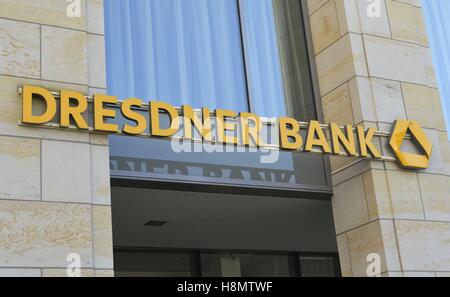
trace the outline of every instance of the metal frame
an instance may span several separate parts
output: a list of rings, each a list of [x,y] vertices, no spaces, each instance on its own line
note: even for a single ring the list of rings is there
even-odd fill
[[[114,252],[141,253],[147,253],[149,252],[173,254],[178,253],[189,254],[191,267],[190,266],[191,273],[193,277],[202,277],[201,262],[201,255],[204,254],[242,254],[265,255],[273,255],[288,256],[290,273],[292,274],[291,277],[301,277],[301,266],[300,257],[328,257],[333,259],[334,270],[336,277],[341,277],[341,272],[338,252],[300,252],[296,251],[256,250],[241,250],[219,249],[208,249],[176,248],[146,247],[119,247],[114,247]]]
[[[313,88],[316,114],[320,122],[324,122],[323,110],[322,109],[320,93],[318,77],[315,59],[313,47],[312,36],[309,16],[308,11],[308,5],[307,0],[299,0],[300,2],[303,18],[302,16],[304,35],[305,33],[307,47],[308,47],[307,51],[309,59],[309,68],[310,70]],[[330,161],[328,156],[324,156],[325,172],[327,180],[327,184],[332,185],[331,176],[331,168]]]

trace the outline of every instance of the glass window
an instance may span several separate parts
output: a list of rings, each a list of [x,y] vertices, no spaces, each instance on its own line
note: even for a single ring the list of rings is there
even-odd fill
[[[114,256],[115,276],[122,277],[190,277],[194,276],[209,277],[321,277],[340,277],[337,266],[340,264],[331,256],[298,256],[294,253],[271,253],[251,252],[247,253],[211,251],[188,251],[140,249],[114,249]]]
[[[291,268],[288,255],[273,255],[251,254],[230,254],[223,253],[219,254],[201,254],[202,276],[207,277],[287,277],[295,275]]]
[[[109,92],[122,98],[133,97],[170,102],[177,106],[189,104],[195,107],[224,108],[239,111],[250,110],[262,116],[272,116],[291,115],[303,120],[315,117],[311,79],[299,0],[111,0],[105,2],[108,88]]]
[[[105,0],[105,34],[106,40],[108,93],[120,98],[137,97],[147,101],[153,100],[169,102],[177,106],[189,104],[196,108],[202,107],[231,109],[235,111],[250,111],[262,116],[271,117],[288,115],[300,120],[316,119],[313,90],[300,0]],[[119,177],[171,180],[190,182],[213,182],[223,184],[294,188],[320,189],[326,192],[330,187],[323,156],[288,152],[279,152],[276,156],[271,152],[260,150],[255,152],[245,149],[228,151],[221,145],[192,145],[190,152],[174,152],[170,142],[165,140],[110,136],[112,177]],[[266,127],[266,132],[274,128]]]
[[[106,11],[108,86],[109,92],[123,98],[132,97],[169,102],[176,106],[189,104],[195,107],[224,108],[243,111],[248,110],[239,22],[236,2],[227,0],[112,0],[104,2]]]
[[[188,277],[192,276],[192,256],[188,253],[155,252],[142,251],[136,250],[132,251],[120,250],[114,250],[114,259],[115,275],[119,277]]]
[[[301,275],[304,277],[332,277],[336,276],[335,265],[339,265],[334,261],[334,258],[330,257],[309,257],[301,256],[300,259]]]

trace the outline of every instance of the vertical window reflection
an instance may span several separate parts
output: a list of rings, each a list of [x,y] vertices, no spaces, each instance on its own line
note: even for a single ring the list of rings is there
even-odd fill
[[[177,106],[189,104],[196,108],[202,107],[231,109],[238,112],[249,110],[262,116],[272,117],[288,115],[302,121],[316,118],[313,95],[313,91],[305,38],[300,0],[107,0],[105,4],[105,27],[108,93],[121,99],[136,97],[146,101],[154,100],[165,101]],[[191,177],[199,177],[214,182],[263,186],[278,186],[309,185],[321,187],[327,184],[322,156],[287,152],[281,152],[275,163],[260,163],[265,152],[175,153],[169,141],[154,139],[110,136],[112,175],[192,181]],[[318,168],[311,173],[305,168]],[[119,124],[120,129],[124,123],[124,119]]]
[[[303,24],[302,12],[299,0],[240,0],[241,17],[243,21],[242,29],[244,42],[251,107],[255,113],[266,116],[274,116],[287,115],[300,120],[316,119],[312,82],[307,51],[307,47]]]
[[[108,83],[108,91],[123,98],[132,97],[169,102],[177,106],[190,103],[193,107],[225,108],[240,111],[248,110],[238,10],[236,1],[222,0],[105,0]]]

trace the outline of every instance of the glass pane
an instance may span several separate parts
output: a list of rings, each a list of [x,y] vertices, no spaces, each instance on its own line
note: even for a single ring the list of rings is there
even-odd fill
[[[121,98],[138,97],[145,101],[154,100],[168,101],[176,105],[188,103],[195,107],[226,108],[241,112],[248,109],[247,103],[238,2],[230,0],[111,0],[105,2],[108,92]],[[170,141],[132,137],[110,136],[111,176],[228,184],[330,191],[323,158],[319,155],[231,148],[218,145],[191,145],[191,152],[176,152]],[[265,0],[257,1],[245,0],[239,2],[244,26],[249,76],[253,110],[263,115],[297,114],[292,110],[313,111],[313,105],[303,102],[304,98],[313,98],[287,92],[289,86],[285,81],[288,73],[301,68],[306,74],[293,83],[293,87],[307,90],[309,73],[306,61],[306,48],[303,35],[295,33],[290,34],[287,43],[283,45],[278,36],[289,25],[297,32],[302,32],[301,11],[298,1],[289,0],[286,4]],[[293,51],[293,44],[297,47],[292,64],[285,58],[287,49]],[[267,19],[264,26],[257,26],[258,13],[264,15]],[[283,100],[287,94],[298,101]],[[279,21],[283,14],[287,17],[286,24]],[[303,65],[296,68],[291,65]]]
[[[305,121],[316,118],[313,89],[308,57],[300,0],[240,0],[240,5],[243,22],[243,32],[247,69],[249,80],[250,98],[252,110],[259,115],[270,117],[286,115]]]
[[[331,257],[300,257],[301,276],[306,277],[336,277],[334,259]]]
[[[267,255],[245,254],[201,254],[202,276],[207,277],[291,277],[289,261],[289,256],[283,255]]]
[[[132,97],[169,102],[177,107],[187,103],[195,107],[223,108],[241,111],[248,110],[240,31],[237,6],[236,1],[220,0],[110,0],[105,2],[107,63],[108,73],[108,92],[123,98]]]
[[[191,255],[187,253],[170,253],[135,251],[126,251],[114,250],[114,261],[115,275],[121,277],[191,277]]]

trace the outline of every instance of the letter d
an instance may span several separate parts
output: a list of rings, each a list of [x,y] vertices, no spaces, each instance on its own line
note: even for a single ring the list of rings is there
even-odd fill
[[[24,85],[23,87],[22,98],[23,109],[22,110],[22,122],[28,124],[44,124],[51,121],[54,117],[56,113],[56,101],[54,96],[49,91],[45,89],[40,87]],[[44,113],[40,115],[33,115],[33,95],[38,95],[44,100],[46,104],[46,108]]]

